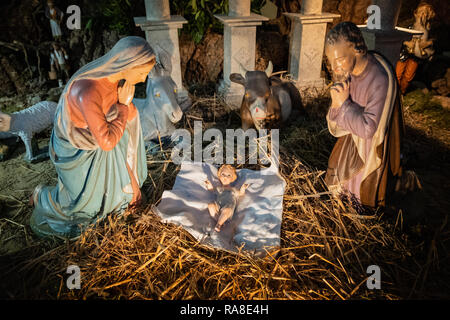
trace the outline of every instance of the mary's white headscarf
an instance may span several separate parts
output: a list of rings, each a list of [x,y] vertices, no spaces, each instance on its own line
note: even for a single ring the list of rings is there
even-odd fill
[[[59,100],[54,124],[57,135],[70,141],[72,145],[80,149],[91,150],[98,147],[97,143],[88,130],[74,127],[67,110],[67,96],[73,83],[78,80],[85,79],[98,79],[105,78],[125,70],[130,69],[148,63],[155,58],[155,53],[147,41],[141,37],[129,36],[119,40],[110,51],[103,56],[87,64],[81,68],[70,78],[63,91]]]

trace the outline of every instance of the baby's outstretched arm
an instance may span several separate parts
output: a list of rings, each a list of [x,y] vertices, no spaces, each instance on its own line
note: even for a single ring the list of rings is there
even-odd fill
[[[204,181],[205,183],[205,185],[208,191],[215,191],[215,189],[209,180],[208,179]]]
[[[240,189],[239,192],[239,196],[243,196],[245,193],[245,192],[250,185],[251,184],[243,184]]]

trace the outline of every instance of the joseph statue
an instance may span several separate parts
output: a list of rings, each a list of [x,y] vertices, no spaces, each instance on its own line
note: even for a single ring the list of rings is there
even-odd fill
[[[338,139],[330,156],[325,180],[330,189],[346,196],[360,204],[372,207],[385,206],[387,197],[392,193],[398,178],[402,176],[401,155],[401,146],[404,127],[401,103],[399,97],[397,81],[391,65],[379,54],[368,51],[361,32],[357,26],[350,22],[342,22],[337,25],[327,34],[325,47],[325,52],[333,73],[334,83],[330,90],[332,102],[327,117],[329,132]]]

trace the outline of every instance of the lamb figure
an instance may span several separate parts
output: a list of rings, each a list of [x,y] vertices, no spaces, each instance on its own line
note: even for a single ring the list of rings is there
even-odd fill
[[[57,107],[57,103],[50,101],[41,101],[26,109],[10,114],[4,113],[0,111],[0,139],[6,139],[16,137],[20,137],[24,143],[26,150],[25,161],[33,163],[48,158],[48,150],[39,150],[36,143],[33,142],[33,138],[34,134],[38,133],[52,126],[53,124],[55,112]]]

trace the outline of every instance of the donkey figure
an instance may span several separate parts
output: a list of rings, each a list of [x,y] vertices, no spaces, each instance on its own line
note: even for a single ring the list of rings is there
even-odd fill
[[[177,101],[176,92],[176,84],[170,76],[170,64],[157,63],[149,75],[147,80],[146,95],[146,99],[133,99],[134,104],[138,110],[144,139],[147,145],[152,142],[159,144],[159,138],[170,137],[175,130],[174,122],[175,124],[182,118],[183,113]]]

